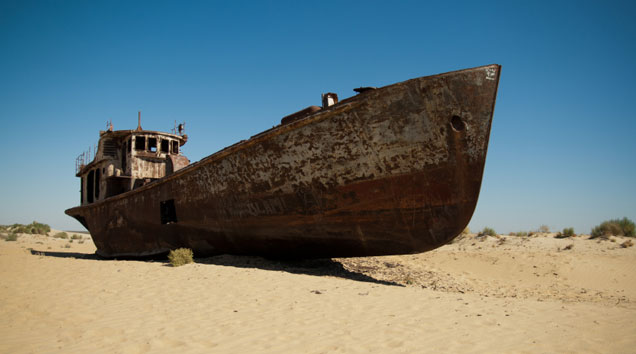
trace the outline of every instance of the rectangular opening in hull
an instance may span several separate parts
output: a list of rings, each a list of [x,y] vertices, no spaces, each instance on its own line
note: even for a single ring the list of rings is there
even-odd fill
[[[176,212],[173,198],[169,200],[163,201],[160,202],[160,212],[161,224],[168,224],[177,222]]]

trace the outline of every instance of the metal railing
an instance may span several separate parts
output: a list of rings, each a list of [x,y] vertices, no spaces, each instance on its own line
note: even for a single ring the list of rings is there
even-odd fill
[[[97,150],[96,146],[91,147],[86,151],[81,154],[76,158],[75,165],[75,170],[76,174],[80,172],[82,168],[83,168],[87,165],[92,161],[93,161],[96,155]]]

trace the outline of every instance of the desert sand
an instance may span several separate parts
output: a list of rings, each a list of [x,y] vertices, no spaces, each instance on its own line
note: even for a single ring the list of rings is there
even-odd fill
[[[40,235],[21,235],[17,241],[0,241],[0,353],[92,352],[115,353],[201,352],[316,353],[418,352],[619,353],[636,352],[636,247],[620,247],[626,238],[598,241],[580,237],[556,239],[550,234],[527,237],[504,236],[486,237],[466,236],[434,251],[416,255],[304,261],[281,261],[252,257],[225,255],[197,260],[194,264],[173,268],[166,261],[106,260],[94,256],[95,247],[86,233],[81,240],[68,241]]]

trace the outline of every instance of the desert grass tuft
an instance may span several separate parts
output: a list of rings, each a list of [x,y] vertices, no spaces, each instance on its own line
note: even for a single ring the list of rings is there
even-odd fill
[[[635,244],[631,241],[633,240],[628,240],[624,242],[619,245],[623,248],[625,248],[631,247]]]
[[[172,266],[175,267],[181,266],[189,263],[193,263],[193,251],[190,249],[184,248],[180,248],[175,250],[171,250],[168,256],[169,261]]]

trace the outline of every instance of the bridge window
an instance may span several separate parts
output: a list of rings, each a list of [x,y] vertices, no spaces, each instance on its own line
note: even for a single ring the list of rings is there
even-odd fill
[[[166,153],[170,152],[169,151],[169,141],[165,139],[161,139],[161,152]]]
[[[179,146],[178,141],[172,141],[172,153],[174,154],[178,154],[179,152]]]
[[[145,145],[146,137],[144,136],[136,136],[135,139],[135,149],[137,150],[141,150],[141,151],[145,150]]]
[[[148,150],[151,152],[156,152],[157,150],[157,139],[153,137],[149,137],[148,140]]]
[[[125,174],[126,168],[127,158],[127,154],[126,149],[127,151],[127,144],[129,147],[129,143],[128,142],[124,142],[124,145],[122,151],[122,169],[124,172]]]

